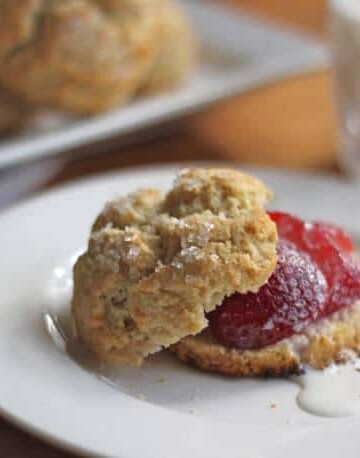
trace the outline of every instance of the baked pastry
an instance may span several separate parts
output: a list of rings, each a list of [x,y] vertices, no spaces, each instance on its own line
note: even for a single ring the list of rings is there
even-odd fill
[[[190,74],[195,67],[197,54],[197,42],[189,20],[186,15],[177,3],[170,0],[164,3],[163,9],[162,34],[162,38],[158,54],[154,68],[152,69],[145,85],[144,92],[157,92],[172,88],[183,82]]]
[[[153,189],[144,189],[109,203],[94,222],[87,251],[77,261],[74,268],[74,287],[72,310],[78,334],[99,359],[116,363],[140,364],[147,355],[177,342],[184,337],[197,334],[207,327],[206,314],[220,304],[225,297],[235,292],[256,292],[267,280],[274,270],[277,259],[276,253],[277,237],[276,227],[263,207],[271,194],[261,182],[238,171],[218,169],[187,169],[180,174],[169,193],[164,195]]]
[[[300,373],[306,364],[322,369],[333,362],[345,360],[351,352],[360,354],[360,263],[353,257],[354,245],[349,235],[331,224],[311,223],[281,212],[266,212],[263,207],[270,195],[266,187],[256,179],[236,171],[217,169],[187,169],[182,172],[166,196],[153,189],[144,189],[109,203],[95,220],[86,253],[79,258],[74,268],[74,289],[72,309],[78,334],[99,359],[120,364],[140,364],[147,355],[168,347],[183,361],[205,370],[236,376],[285,375]]]
[[[353,306],[335,313],[330,318],[326,318],[305,329],[303,333],[282,341],[259,350],[248,350],[242,351],[225,346],[216,340],[209,329],[199,335],[187,337],[170,348],[178,357],[182,361],[206,371],[221,373],[225,375],[246,377],[247,376],[287,376],[301,373],[307,364],[317,369],[323,369],[335,362],[338,363],[345,362],[352,352],[360,355],[360,303],[356,302]]]
[[[280,239],[278,247],[278,265],[270,279],[256,294],[236,295],[226,298],[220,306],[208,316],[210,325],[206,331],[196,336],[189,336],[172,346],[172,350],[181,360],[205,370],[235,376],[273,376],[299,374],[307,364],[321,370],[334,362],[343,362],[352,355],[360,353],[360,264],[352,255],[354,247],[350,237],[338,228],[324,223],[308,223],[286,214],[272,212],[271,216],[277,223]]]
[[[2,25],[0,32],[0,82],[3,86],[29,102],[82,115],[98,113],[120,105],[131,98],[146,86],[145,92],[161,90],[181,83],[193,66],[195,57],[193,36],[187,20],[179,6],[166,0],[54,0],[47,2],[40,0],[0,0],[0,14]]]
[[[18,128],[21,127],[28,118],[30,114],[33,110],[26,104],[13,95],[5,91],[0,88],[0,135],[5,134]]]
[[[129,99],[144,83],[158,56],[158,50],[162,32],[162,0],[54,0],[45,2],[40,0],[0,0],[0,14],[2,25],[0,32],[0,61],[1,65],[0,80],[2,85],[32,102],[57,108],[80,114],[89,114],[99,112],[116,106]]]

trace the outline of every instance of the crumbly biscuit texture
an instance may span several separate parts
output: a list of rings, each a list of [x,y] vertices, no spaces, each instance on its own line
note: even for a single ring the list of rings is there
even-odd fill
[[[33,104],[47,106],[80,115],[88,115],[108,110],[127,101],[147,85],[149,90],[179,84],[193,64],[190,28],[180,9],[168,0],[0,0],[0,16],[3,24],[0,30],[0,81],[2,85]]]
[[[256,208],[262,208],[265,203],[271,198],[272,194],[262,182],[249,175],[234,170],[220,169],[188,169],[180,173],[174,184],[173,189],[166,195],[163,209],[172,216],[180,218],[193,213],[198,213],[207,210],[221,217],[224,216],[232,217],[240,214],[244,211]]]
[[[74,269],[74,292],[72,308],[79,335],[100,359],[117,363],[140,364],[145,356],[177,342],[184,337],[197,334],[207,326],[205,314],[221,303],[224,297],[235,292],[257,291],[267,280],[276,266],[277,230],[262,206],[270,194],[263,184],[249,176],[236,171],[217,169],[190,169],[182,172],[171,191],[165,196],[153,189],[145,189],[109,203],[95,221],[86,253],[79,258]]]
[[[348,309],[340,311],[325,319],[309,327],[304,334],[280,342],[262,349],[244,351],[228,348],[216,341],[209,330],[195,337],[187,337],[170,348],[180,360],[206,371],[221,373],[225,375],[241,377],[254,376],[281,376],[301,373],[307,364],[317,369],[323,369],[335,362],[345,362],[352,353],[360,355],[360,302]]]
[[[172,88],[178,85],[184,81],[189,77],[196,66],[198,51],[197,41],[191,24],[188,18],[177,2],[170,0],[164,3],[163,7],[162,38],[155,65],[149,75],[146,83],[143,92],[150,93],[158,92]]]
[[[163,0],[0,0],[0,16],[2,20],[2,26],[0,30],[0,58],[1,68],[0,79],[3,85],[31,101],[81,114],[90,114],[105,110],[129,99],[145,80],[157,57],[159,43],[161,39],[161,11]]]

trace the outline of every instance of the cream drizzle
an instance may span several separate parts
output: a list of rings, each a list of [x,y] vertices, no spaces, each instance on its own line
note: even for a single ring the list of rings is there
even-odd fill
[[[301,387],[296,400],[299,407],[303,410],[313,415],[325,417],[343,417],[356,416],[360,415],[360,360],[358,359],[342,365],[337,365],[333,364],[324,370],[316,370],[312,368],[307,368],[304,375],[291,378]]]

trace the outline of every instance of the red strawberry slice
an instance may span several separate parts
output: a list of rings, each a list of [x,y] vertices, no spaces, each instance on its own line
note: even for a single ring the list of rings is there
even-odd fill
[[[257,293],[235,294],[225,300],[222,305],[209,315],[210,326],[215,337],[225,345],[242,350],[260,348],[274,343],[301,331],[311,322],[317,319],[324,313],[327,297],[327,284],[324,275],[307,254],[299,252],[293,244],[281,240],[278,246],[278,263],[275,271],[267,283]]]
[[[276,223],[280,237],[278,249],[279,258],[275,272],[257,294],[250,293],[243,295],[237,294],[225,299],[222,305],[209,315],[210,326],[217,339],[225,345],[244,350],[264,347],[300,332],[310,323],[352,304],[360,299],[360,263],[351,256],[354,246],[352,240],[344,231],[330,224],[304,222],[297,218],[281,212],[273,212],[269,214]]]
[[[313,226],[326,235],[329,239],[331,241],[336,245],[339,250],[349,254],[353,253],[355,248],[352,238],[345,232],[340,228],[332,224],[326,223],[320,222],[322,223],[313,223]]]
[[[304,234],[308,231],[314,228],[318,231],[321,238],[324,236],[341,251],[348,253],[352,253],[354,250],[354,245],[350,236],[340,228],[332,224],[323,222],[311,223],[305,222],[291,215],[280,212],[269,212],[269,216],[277,225],[280,237],[288,240],[292,240],[300,249],[303,240]]]
[[[278,212],[270,213],[271,218],[276,222],[279,234],[281,238],[292,242],[302,251],[308,253],[317,264],[327,279],[329,290],[329,302],[326,310],[328,315],[329,314],[339,309],[350,305],[360,298],[360,264],[350,254],[354,248],[352,240],[345,232],[330,224],[304,222],[293,216]]]

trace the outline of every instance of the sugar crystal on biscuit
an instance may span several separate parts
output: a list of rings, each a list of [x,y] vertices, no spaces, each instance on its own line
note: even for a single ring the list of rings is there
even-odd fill
[[[177,342],[184,337],[198,333],[207,326],[206,314],[219,305],[224,297],[235,292],[257,291],[275,269],[277,236],[275,226],[262,206],[270,192],[257,180],[238,172],[196,169],[183,173],[172,190],[165,196],[153,189],[143,190],[108,204],[94,223],[88,250],[77,262],[74,269],[74,286],[73,311],[80,336],[100,359],[117,363],[140,364],[147,355]],[[104,322],[94,327],[90,319],[92,309]],[[126,292],[124,302],[112,301],[123,286]],[[189,181],[190,191],[183,188],[183,179]]]

